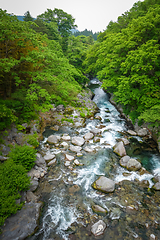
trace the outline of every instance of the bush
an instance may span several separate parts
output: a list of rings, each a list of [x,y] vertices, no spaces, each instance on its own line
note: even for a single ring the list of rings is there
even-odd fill
[[[9,155],[9,158],[13,160],[13,162],[19,165],[21,165],[28,171],[35,165],[36,157],[36,150],[32,147],[25,145],[22,146],[16,145],[16,147],[12,149],[12,150]]]
[[[22,165],[16,165],[12,160],[8,160],[4,163],[1,163],[0,166],[0,225],[2,225],[7,217],[8,217],[12,214],[14,214],[22,207],[23,203],[21,204],[16,204],[16,199],[20,199],[20,195],[19,192],[23,190],[27,190],[30,184],[30,181],[25,169]]]

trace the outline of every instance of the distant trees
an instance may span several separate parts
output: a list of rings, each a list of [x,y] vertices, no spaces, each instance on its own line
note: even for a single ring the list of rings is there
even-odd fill
[[[96,41],[98,36],[100,32],[96,32],[94,33],[91,31],[86,29],[83,31],[78,31],[73,34],[75,37],[82,35],[87,36],[92,36],[95,41]]]
[[[24,15],[24,16],[23,20],[27,22],[28,21],[33,21],[35,19],[33,18],[32,17],[29,11],[27,11]]]

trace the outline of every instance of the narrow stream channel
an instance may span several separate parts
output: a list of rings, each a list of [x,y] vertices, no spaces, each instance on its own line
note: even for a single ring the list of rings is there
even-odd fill
[[[38,230],[33,236],[27,239],[34,240],[59,240],[66,239],[75,240],[102,239],[125,240],[140,239],[145,240],[150,239],[155,236],[155,239],[160,239],[160,191],[151,190],[153,183],[152,179],[156,174],[160,174],[160,156],[156,149],[150,147],[139,137],[132,137],[130,145],[126,147],[127,155],[140,159],[143,166],[147,170],[144,174],[137,172],[130,172],[119,165],[119,157],[114,154],[112,149],[115,144],[117,139],[123,137],[123,133],[127,131],[128,127],[126,121],[120,117],[119,113],[113,105],[108,100],[108,95],[100,88],[100,83],[96,78],[90,81],[90,88],[95,94],[93,101],[98,105],[100,111],[96,114],[102,118],[101,122],[97,119],[91,120],[87,118],[85,127],[78,129],[79,136],[83,136],[92,129],[95,129],[98,124],[106,125],[102,129],[102,135],[99,142],[95,143],[91,140],[88,144],[97,150],[93,153],[87,153],[83,151],[83,155],[77,158],[83,166],[78,166],[71,170],[64,166],[64,155],[58,148],[52,148],[47,151],[56,154],[57,162],[56,166],[50,169],[47,175],[40,183],[40,188],[43,189],[40,199],[44,202],[44,206]],[[94,190],[91,185],[100,176],[105,176],[117,182],[115,192],[107,194]],[[77,135],[77,129],[73,129],[69,128],[60,128],[59,132],[55,132],[50,129],[46,129],[44,133],[44,139],[41,143],[41,148],[43,148],[49,135],[68,133],[71,137]],[[100,219],[106,223],[107,227],[103,235],[96,237],[91,233],[91,226]],[[107,214],[97,214],[93,212],[92,206],[96,204],[107,210]]]

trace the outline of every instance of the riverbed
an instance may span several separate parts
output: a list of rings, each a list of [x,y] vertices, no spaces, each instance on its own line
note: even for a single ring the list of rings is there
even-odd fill
[[[125,119],[121,118],[120,114],[114,106],[109,101],[109,96],[102,90],[100,82],[96,79],[92,79],[89,86],[95,95],[93,100],[97,105],[99,110],[95,118],[87,119],[85,126],[77,129],[67,126],[59,128],[59,132],[46,128],[43,134],[44,138],[40,143],[40,148],[47,154],[51,153],[56,155],[56,164],[50,168],[47,175],[41,181],[39,187],[36,192],[37,195],[41,194],[40,200],[44,202],[44,205],[39,224],[39,228],[35,234],[27,239],[34,240],[46,240],[79,239],[83,240],[94,239],[132,240],[133,239],[143,240],[152,239],[160,239],[160,191],[156,191],[151,188],[154,185],[153,178],[156,174],[160,175],[160,155],[155,147],[151,146],[149,141],[144,141],[141,137],[135,136],[128,136],[126,133],[129,127]],[[58,135],[69,134],[70,137],[77,136],[82,137],[93,129],[101,129],[101,133],[96,142],[92,139],[85,144],[93,149],[91,153],[82,150],[81,155],[77,155],[69,150],[62,150],[57,146],[52,146],[48,147],[47,138],[53,134]],[[142,166],[146,169],[142,172],[136,171],[129,171],[119,165],[119,156],[113,152],[113,147],[121,137],[127,137],[130,143],[126,148],[127,154],[132,157],[141,161]],[[116,185],[114,193],[104,193],[93,189],[92,184],[100,176],[105,176],[115,181]],[[91,232],[92,225],[102,219],[106,225],[104,233],[96,238]],[[80,164],[74,164],[67,167],[65,164],[65,152],[75,157]],[[106,213],[95,213],[92,209],[92,205],[97,205],[106,210]]]

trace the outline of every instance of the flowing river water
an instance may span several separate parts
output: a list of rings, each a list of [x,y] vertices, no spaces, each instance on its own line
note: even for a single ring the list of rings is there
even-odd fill
[[[41,195],[41,199],[44,203],[43,211],[41,216],[38,230],[33,236],[27,239],[34,240],[46,240],[79,239],[83,240],[94,239],[132,240],[133,239],[160,239],[160,191],[155,191],[150,188],[154,185],[152,179],[156,174],[160,174],[160,156],[155,147],[151,148],[149,143],[144,143],[142,139],[136,136],[129,139],[130,145],[126,146],[126,150],[128,155],[139,159],[147,171],[143,173],[135,172],[130,172],[119,165],[119,157],[113,151],[113,147],[116,143],[118,138],[122,138],[124,133],[128,130],[127,122],[120,115],[114,106],[109,102],[107,94],[101,89],[99,81],[96,78],[90,81],[90,88],[95,94],[93,101],[97,104],[99,111],[96,115],[99,115],[102,119],[101,124],[105,125],[99,142],[95,143],[91,139],[89,144],[97,150],[93,153],[87,153],[83,151],[83,155],[77,158],[83,166],[77,166],[72,170],[68,169],[64,164],[64,154],[56,147],[48,149],[48,152],[56,154],[57,164],[53,167],[51,167],[46,177],[41,180],[40,187]],[[86,126],[78,129],[73,129],[69,127],[62,127],[57,133],[47,127],[44,133],[44,139],[39,146],[43,149],[49,135],[68,133],[71,137],[77,135],[82,136],[101,123],[98,119],[86,119]],[[106,194],[93,189],[91,185],[99,176],[105,176],[115,181],[116,185],[115,192]],[[102,236],[96,237],[91,233],[91,226],[100,219],[104,221],[107,226]],[[93,212],[92,206],[96,204],[107,210],[107,214],[98,214]]]

